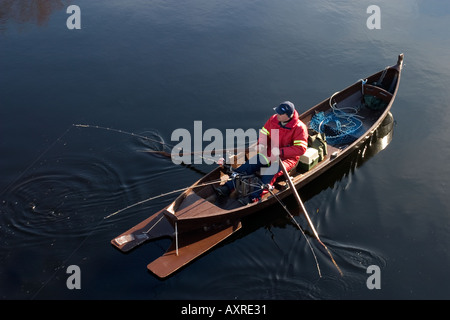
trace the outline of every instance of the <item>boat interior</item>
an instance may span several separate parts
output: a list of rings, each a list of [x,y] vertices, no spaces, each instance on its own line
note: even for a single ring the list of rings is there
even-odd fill
[[[297,165],[290,173],[295,180],[300,179],[320,167],[320,162],[325,162],[340,153],[361,137],[368,134],[372,127],[380,118],[391,101],[397,87],[399,72],[395,66],[384,69],[366,79],[360,80],[347,88],[334,94],[311,109],[300,115],[300,119],[311,129],[314,117],[321,113],[325,118],[333,113],[339,112],[339,120],[322,122],[319,130],[325,133],[327,142],[325,154],[316,165],[306,170]],[[235,190],[225,199],[219,199],[215,191],[218,186],[226,182],[230,177],[230,170],[218,167],[196,183],[196,184],[174,203],[173,212],[179,219],[184,215],[187,219],[193,214],[197,216],[205,214],[211,210],[232,210],[248,204],[248,197],[256,188],[260,188],[261,184],[258,180],[258,174],[250,176],[236,184]],[[346,127],[345,121],[352,123],[358,121],[359,124],[355,130],[346,133],[346,140],[333,141],[333,136],[326,133],[335,132],[337,126]],[[250,147],[247,151],[239,153],[231,157],[227,162],[231,164],[231,168],[236,168],[238,163],[243,163],[243,159],[247,160],[256,155],[256,151],[252,151]],[[277,193],[287,188],[287,183],[283,175],[274,185],[273,193]],[[262,196],[263,201],[272,194],[266,193]],[[349,119],[344,118],[349,115]]]
[[[248,147],[245,151],[237,153],[195,183],[179,196],[172,203],[114,239],[110,242],[123,252],[127,252],[146,241],[163,237],[169,237],[173,240],[167,252],[146,266],[150,271],[162,278],[171,274],[221,242],[241,228],[241,218],[277,201],[278,197],[283,198],[291,193],[283,191],[293,184],[282,175],[274,185],[274,189],[266,193],[258,203],[247,204],[248,196],[257,189],[261,190],[261,182],[258,173],[234,179],[235,189],[228,197],[217,197],[216,188],[230,180],[233,170],[246,161],[257,155],[256,148]],[[389,67],[338,92],[300,115],[300,119],[307,125],[309,134],[307,151],[300,158],[297,164],[289,173],[296,188],[300,188],[313,180],[355,150],[365,145],[364,141],[372,143],[373,139],[365,139],[371,137],[377,138],[380,131],[387,131],[387,123],[394,123],[387,117],[397,89],[403,55],[399,55],[397,65]],[[385,136],[380,135],[382,141]]]

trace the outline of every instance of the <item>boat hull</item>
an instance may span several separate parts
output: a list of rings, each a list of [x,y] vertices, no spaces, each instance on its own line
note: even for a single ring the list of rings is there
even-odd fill
[[[292,190],[281,180],[274,191],[277,197],[267,194],[260,202],[243,205],[231,196],[225,203],[218,200],[213,189],[223,183],[228,177],[221,167],[217,167],[195,183],[178,197],[168,206],[112,240],[112,244],[121,251],[126,252],[149,240],[164,237],[169,237],[173,239],[171,246],[165,254],[148,265],[148,269],[159,277],[164,278],[198,257],[239,230],[243,218],[278,203],[279,199],[284,199],[292,194]],[[300,115],[299,117],[306,125],[319,112],[330,112],[334,105],[338,105],[344,108],[356,104],[365,104],[364,100],[367,96],[375,98],[383,104],[382,108],[373,110],[367,106],[358,110],[360,117],[364,119],[361,128],[355,133],[351,141],[344,145],[328,144],[326,154],[322,160],[309,171],[295,169],[290,173],[296,189],[300,189],[329,170],[367,142],[389,113],[398,90],[403,62],[402,53],[394,66],[388,67],[334,94]],[[248,149],[243,156],[250,159],[251,153]]]

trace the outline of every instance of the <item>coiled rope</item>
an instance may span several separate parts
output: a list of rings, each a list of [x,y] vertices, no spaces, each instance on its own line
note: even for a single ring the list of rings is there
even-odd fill
[[[327,142],[333,145],[345,144],[351,142],[356,138],[352,135],[357,132],[363,125],[361,120],[362,116],[358,115],[361,105],[359,105],[352,107],[338,107],[336,102],[332,103],[334,96],[340,92],[338,91],[331,96],[329,100],[330,112],[317,112],[311,119],[309,126],[310,128],[315,130],[320,133],[324,133],[326,137]],[[361,79],[362,87],[362,93],[364,89],[364,84],[368,81]]]

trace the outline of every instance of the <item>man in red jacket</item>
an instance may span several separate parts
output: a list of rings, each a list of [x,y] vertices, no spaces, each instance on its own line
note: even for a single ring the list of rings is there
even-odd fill
[[[289,101],[285,101],[275,108],[276,113],[270,117],[260,131],[258,142],[258,155],[250,159],[235,170],[238,174],[249,175],[261,170],[261,180],[263,184],[271,186],[279,176],[284,175],[279,166],[278,159],[282,161],[288,171],[295,167],[301,155],[304,154],[308,146],[308,131],[306,125],[301,121],[293,103]],[[234,187],[233,179],[217,189],[219,196],[228,196]],[[255,191],[249,201],[260,201],[263,189]]]

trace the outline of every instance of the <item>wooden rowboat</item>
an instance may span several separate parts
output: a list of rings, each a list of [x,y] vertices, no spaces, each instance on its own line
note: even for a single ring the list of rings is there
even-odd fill
[[[286,181],[279,181],[274,187],[273,193],[267,193],[259,203],[243,204],[239,197],[239,192],[222,201],[216,198],[215,188],[229,179],[229,172],[218,166],[179,195],[171,204],[110,241],[119,250],[126,252],[149,240],[165,237],[171,237],[173,242],[165,254],[148,264],[148,269],[160,278],[165,278],[206,252],[239,230],[243,218],[262,209],[275,204],[281,199],[293,194]],[[327,137],[326,149],[321,160],[311,168],[301,169],[297,166],[290,174],[297,190],[303,187],[336,164],[360,146],[372,135],[389,113],[398,90],[403,63],[403,54],[399,54],[397,63],[378,72],[336,93],[299,116],[305,124],[312,126],[315,121],[317,127],[317,117],[321,115],[318,131],[323,132]],[[357,120],[360,124],[345,133],[345,141],[333,139],[343,135],[336,130],[345,125],[342,119],[337,121],[326,121],[327,117],[337,112],[349,115],[353,126]],[[251,157],[253,152],[250,148],[234,157]],[[344,110],[352,110],[351,114]],[[333,131],[338,133],[333,136]]]

